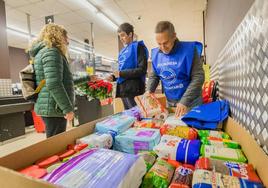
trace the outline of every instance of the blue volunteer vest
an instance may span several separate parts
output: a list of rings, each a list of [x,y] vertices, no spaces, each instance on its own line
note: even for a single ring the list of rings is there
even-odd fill
[[[191,70],[193,59],[194,54],[194,50],[197,49],[198,55],[200,56],[202,52],[202,44],[198,42],[177,42],[173,50],[170,54],[165,54],[160,52],[159,48],[152,49],[152,66],[155,72],[160,78],[162,82],[164,89],[165,94],[168,100],[180,100],[183,95],[188,87],[190,83]]]
[[[119,71],[127,70],[130,69],[134,69],[138,67],[138,53],[137,55],[138,49],[138,45],[143,45],[146,51],[146,58],[148,58],[148,51],[143,41],[134,41],[127,46],[123,48],[120,52],[118,57],[119,67]],[[121,84],[121,83],[125,81],[125,79],[120,77],[117,79],[117,83]],[[145,74],[142,78],[145,83],[145,76],[146,76]]]

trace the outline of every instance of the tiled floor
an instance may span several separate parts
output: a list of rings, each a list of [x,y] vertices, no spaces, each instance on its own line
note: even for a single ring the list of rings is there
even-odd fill
[[[16,139],[11,140],[0,145],[0,157],[2,157],[9,154],[34,144],[43,140],[46,139],[45,133],[37,133],[34,128],[26,128],[26,134],[23,136]],[[74,128],[75,127],[67,126],[67,131]]]

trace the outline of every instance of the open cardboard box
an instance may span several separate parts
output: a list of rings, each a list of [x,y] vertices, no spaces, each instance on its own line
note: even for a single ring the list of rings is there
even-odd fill
[[[65,150],[67,145],[71,143],[74,143],[76,139],[87,135],[92,133],[94,130],[96,122],[101,121],[96,119],[96,121],[85,124],[78,127],[69,131],[43,141],[11,154],[4,157],[0,158],[0,182],[1,188],[50,188],[55,186],[44,181],[27,177],[15,171],[16,169],[20,169],[30,165],[39,159],[47,157],[59,152]],[[232,139],[240,143],[249,163],[253,164],[259,176],[263,182],[266,187],[268,187],[268,157],[265,153],[259,146],[249,133],[239,124],[230,117],[224,123],[224,128],[227,133],[232,137]],[[160,101],[165,102],[162,97]]]

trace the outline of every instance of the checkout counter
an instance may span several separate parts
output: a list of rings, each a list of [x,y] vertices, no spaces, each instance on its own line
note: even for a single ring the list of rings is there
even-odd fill
[[[0,143],[7,140],[24,135],[25,133],[25,127],[27,124],[25,116],[26,112],[28,112],[32,110],[34,104],[31,102],[25,101],[22,96],[15,96],[13,97],[4,97],[0,98]]]

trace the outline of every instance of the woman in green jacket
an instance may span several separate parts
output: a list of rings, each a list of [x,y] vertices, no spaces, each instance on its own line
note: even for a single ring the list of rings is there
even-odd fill
[[[69,121],[73,120],[74,116],[74,83],[72,74],[69,68],[68,62],[66,56],[68,41],[67,31],[61,26],[54,24],[47,24],[41,31],[38,38],[34,41],[30,48],[29,52],[34,61],[34,66],[37,85],[43,80],[45,80],[45,85],[41,90],[38,96],[34,109],[36,113],[42,117],[46,126],[46,134],[47,138],[60,133],[64,132],[66,129],[67,120]]]

